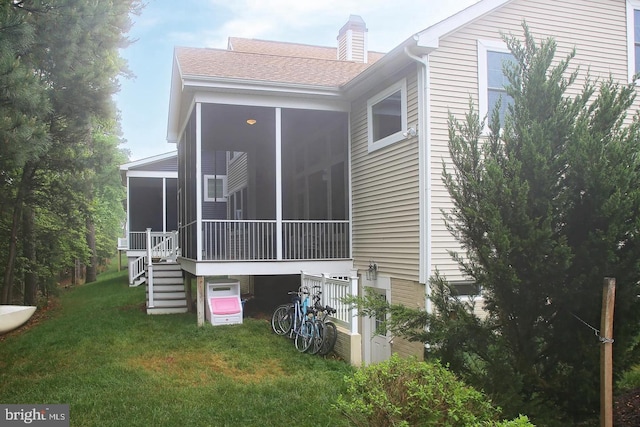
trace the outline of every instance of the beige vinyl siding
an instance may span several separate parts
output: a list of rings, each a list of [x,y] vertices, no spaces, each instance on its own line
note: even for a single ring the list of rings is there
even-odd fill
[[[410,308],[420,309],[424,309],[425,305],[425,286],[415,281],[402,280],[391,278],[391,300],[392,304],[401,304]],[[393,337],[391,351],[403,357],[410,356],[415,356],[422,360],[424,356],[424,344],[420,342],[411,342],[405,339],[398,337]]]
[[[417,280],[419,267],[419,232],[418,149],[417,138],[406,139],[369,153],[367,138],[367,100],[388,87],[407,77],[407,117],[409,126],[414,126],[417,121],[417,92],[416,67],[413,65],[389,80],[387,85],[381,85],[353,103],[351,117],[352,200],[353,218],[353,249],[354,265],[361,270],[366,268],[371,260],[377,263],[381,275],[413,280]]]
[[[592,78],[606,79],[610,75],[616,80],[626,84],[627,74],[626,16],[624,0],[610,1],[599,1],[516,0],[440,40],[440,47],[430,55],[431,108],[431,169],[432,191],[431,195],[432,235],[432,274],[435,268],[452,280],[464,279],[446,250],[459,250],[459,245],[446,229],[440,210],[449,210],[452,206],[447,192],[442,183],[442,159],[449,160],[447,120],[449,111],[462,122],[471,96],[477,107],[478,97],[477,40],[501,40],[500,32],[513,34],[520,39],[524,38],[521,22],[525,20],[537,41],[552,36],[558,44],[556,60],[564,59],[575,46],[577,54],[571,63],[570,70],[580,67],[580,76],[571,94],[581,89],[588,71]]]

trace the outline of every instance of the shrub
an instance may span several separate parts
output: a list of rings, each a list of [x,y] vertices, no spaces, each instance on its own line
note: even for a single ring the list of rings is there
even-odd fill
[[[530,426],[526,417],[521,417],[515,420],[498,423],[500,410],[494,407],[486,396],[458,380],[455,375],[437,362],[422,362],[412,358],[403,359],[394,354],[389,360],[359,369],[350,377],[345,377],[347,392],[339,396],[335,406],[356,426],[475,426],[521,427]]]
[[[489,424],[490,426],[495,427],[535,427],[529,420],[527,416],[520,415],[519,417],[513,420],[507,420],[493,424]]]
[[[623,392],[632,390],[640,387],[640,365],[636,365],[628,371],[624,373],[620,379],[617,384],[618,391]]]

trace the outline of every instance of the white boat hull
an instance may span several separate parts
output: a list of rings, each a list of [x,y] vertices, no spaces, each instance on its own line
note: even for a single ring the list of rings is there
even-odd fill
[[[34,313],[37,307],[33,306],[0,305],[0,334],[3,334],[17,328],[27,322]]]

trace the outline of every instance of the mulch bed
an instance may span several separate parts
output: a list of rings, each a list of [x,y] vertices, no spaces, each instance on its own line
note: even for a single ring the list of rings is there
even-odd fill
[[[614,427],[636,427],[640,426],[640,388],[635,389],[614,397]]]

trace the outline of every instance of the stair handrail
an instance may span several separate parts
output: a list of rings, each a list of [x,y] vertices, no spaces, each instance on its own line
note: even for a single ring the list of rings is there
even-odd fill
[[[164,233],[160,238],[159,242],[151,248],[152,258],[169,259],[174,260],[176,259],[178,250],[177,245],[178,240],[177,237],[177,231],[173,231],[168,233]]]
[[[145,233],[147,242],[146,247],[151,249],[150,251],[134,260],[129,263],[129,284],[133,285],[136,279],[143,275],[147,266],[148,262],[147,260],[155,258],[176,260],[179,253],[178,242],[178,231],[173,231],[168,233],[164,233],[159,236],[151,234],[151,229],[147,229]],[[150,246],[152,245],[154,238],[161,238],[155,246]]]
[[[143,255],[134,260],[129,263],[129,285],[133,285],[136,279],[144,274],[145,270],[146,260],[146,255]]]
[[[160,241],[154,246],[152,248],[151,228],[147,228],[146,232],[147,240],[147,253],[146,257],[147,267],[147,281],[149,297],[148,308],[154,308],[154,291],[153,268],[153,258],[168,259],[176,260],[177,254],[177,244],[178,240],[176,231],[164,234],[160,237]]]
[[[153,271],[153,257],[152,259],[153,248],[151,246],[152,241],[151,236],[151,228],[147,228],[146,231],[147,245],[146,243],[147,251],[146,259],[147,265],[147,281],[149,298],[148,301],[148,308],[154,308],[154,294]],[[160,244],[165,240],[162,238]]]

